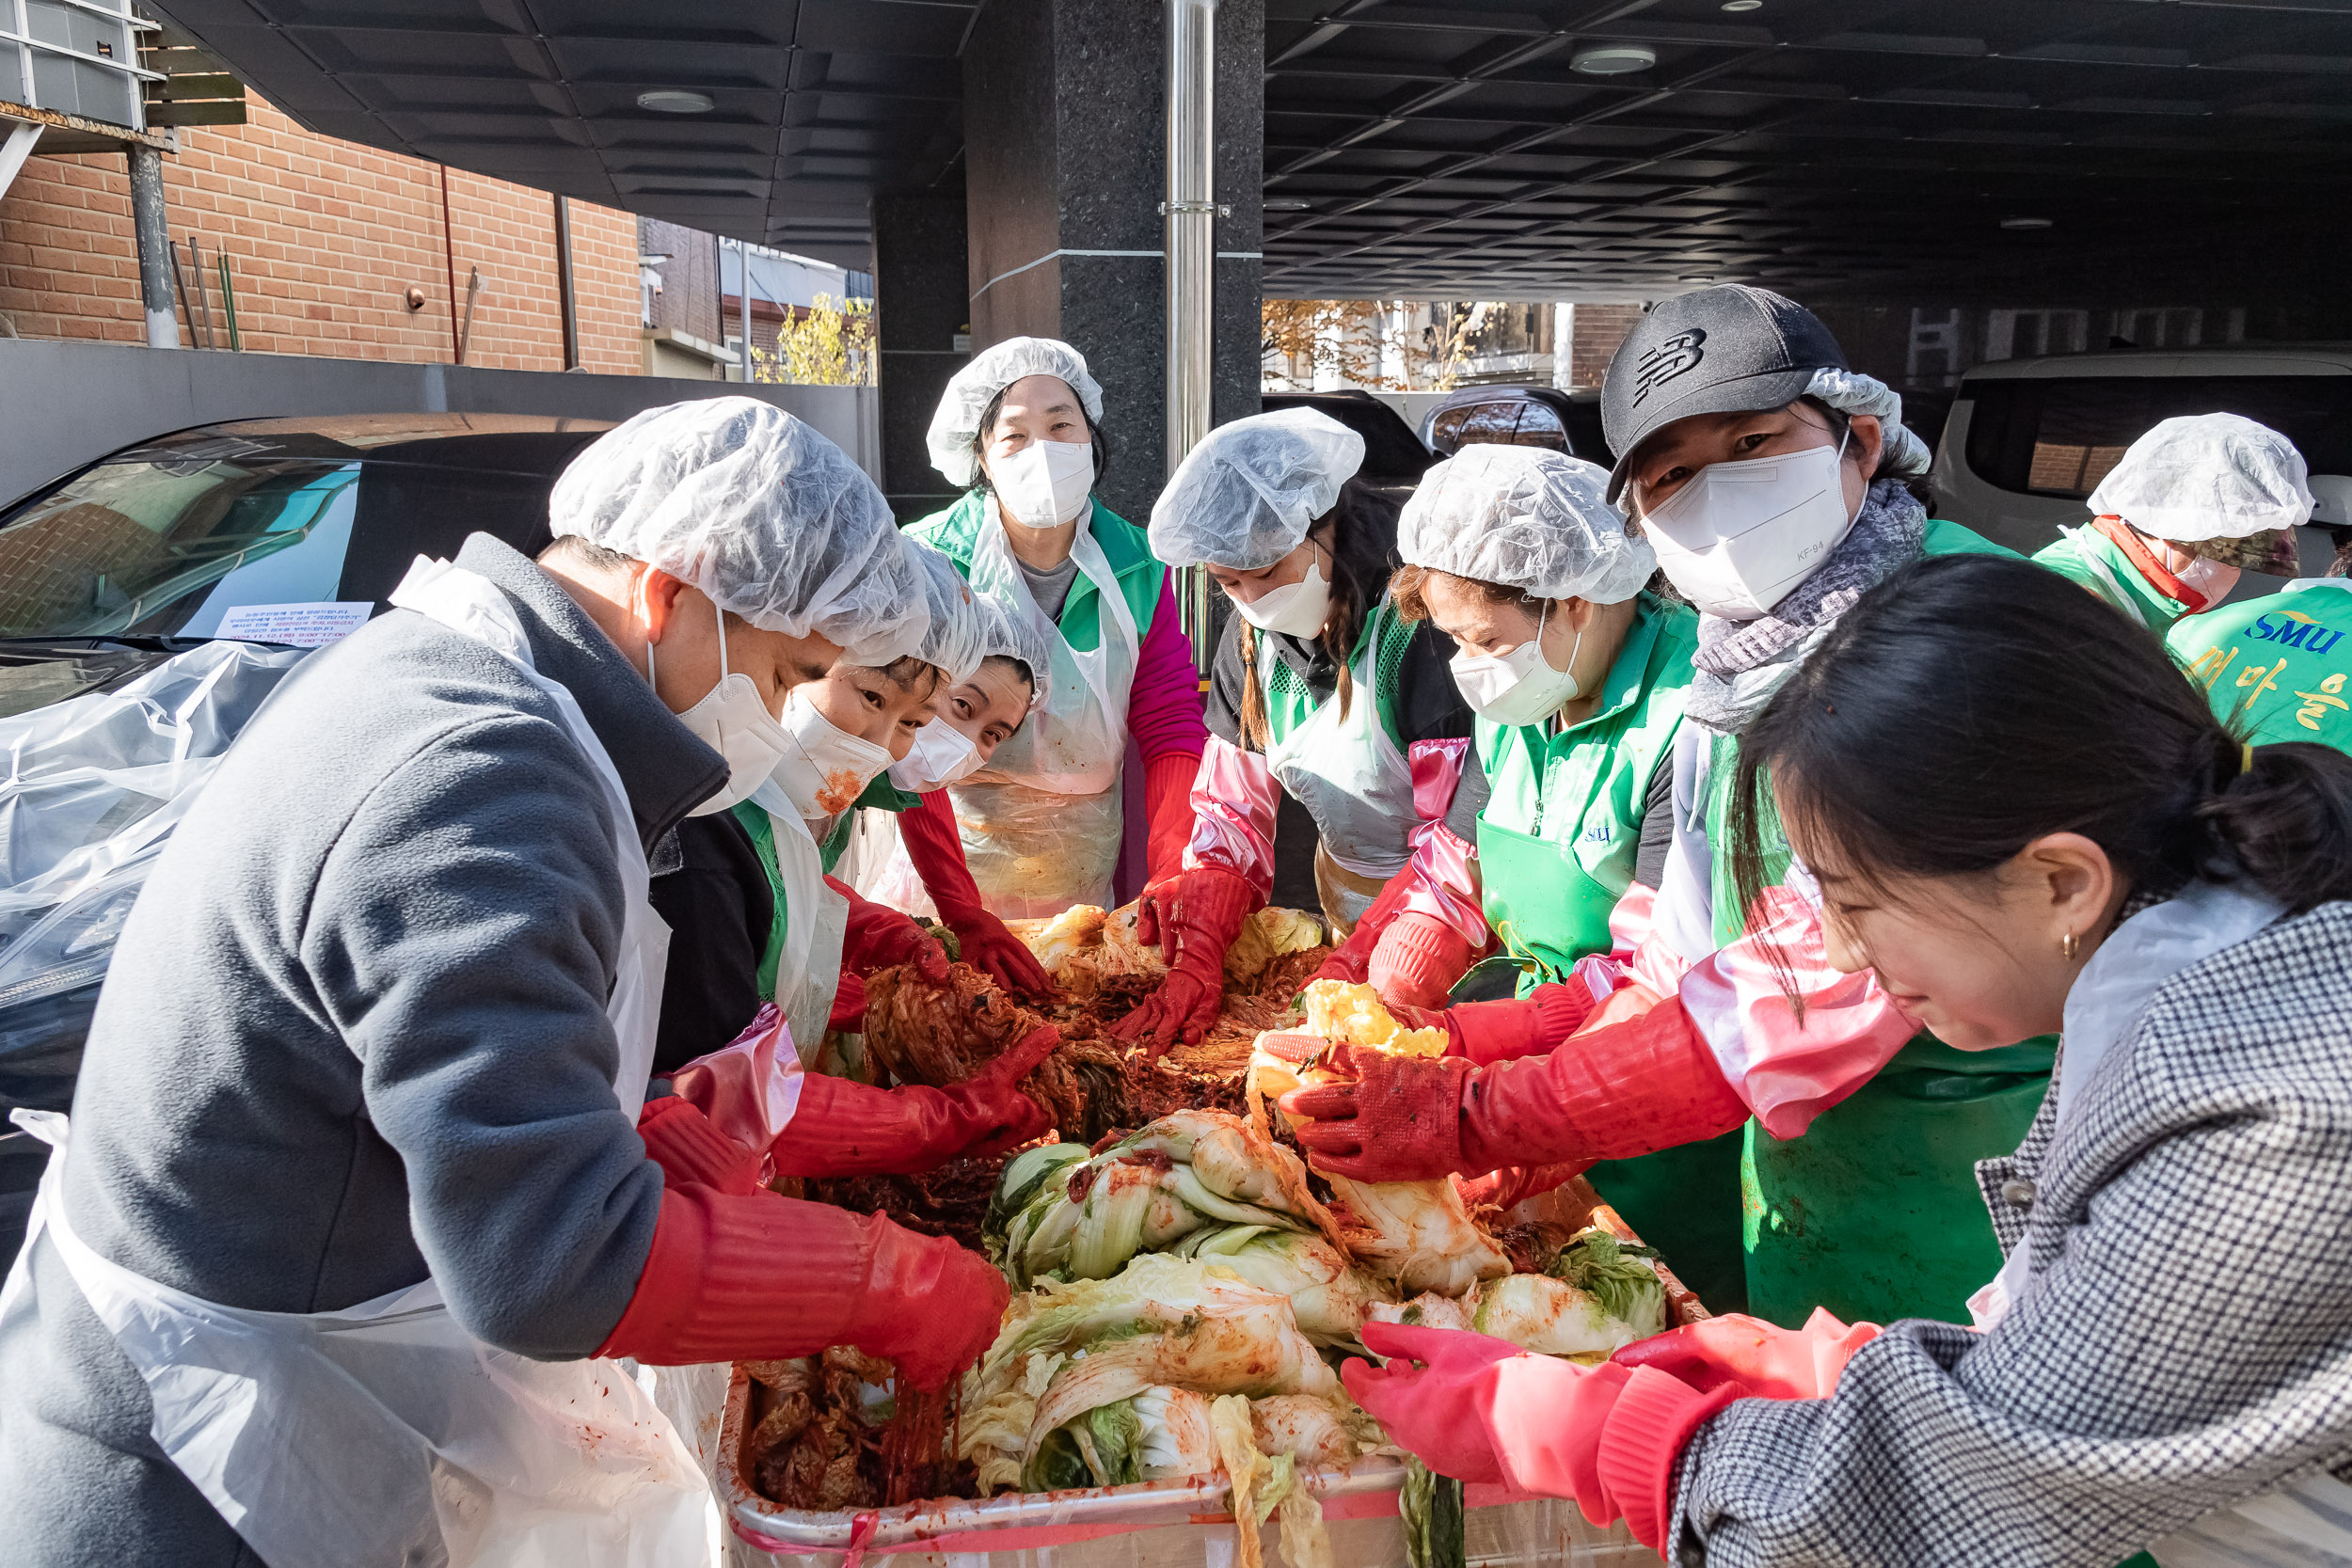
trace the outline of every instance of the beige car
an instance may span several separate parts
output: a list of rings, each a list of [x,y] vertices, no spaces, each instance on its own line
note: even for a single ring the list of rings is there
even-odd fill
[[[2133,440],[2164,418],[2215,412],[2233,412],[2270,426],[2295,441],[2309,464],[2317,510],[2298,543],[2305,573],[2317,576],[2334,553],[2328,529],[2352,527],[2352,344],[2265,344],[2212,348],[2106,352],[1988,363],[1970,370],[1961,383],[1930,474],[1933,515],[1963,524],[2011,548],[2030,554],[2057,539],[2059,526],[2088,521],[2085,499]],[[2278,591],[2281,579],[2248,574],[2233,596],[2240,599]]]

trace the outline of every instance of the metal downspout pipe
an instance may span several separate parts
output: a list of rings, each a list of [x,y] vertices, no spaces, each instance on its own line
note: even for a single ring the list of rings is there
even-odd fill
[[[178,349],[181,345],[174,306],[171,250],[160,151],[151,146],[134,143],[128,150],[128,171],[146,341],[150,348]]]
[[[1210,429],[1212,412],[1214,228],[1219,212],[1213,191],[1215,135],[1214,88],[1216,0],[1166,0],[1167,44],[1165,252],[1166,260],[1167,470],[1169,475]],[[1205,675],[1210,665],[1210,578],[1197,566],[1184,571],[1178,597],[1181,622],[1189,638],[1197,669]]]

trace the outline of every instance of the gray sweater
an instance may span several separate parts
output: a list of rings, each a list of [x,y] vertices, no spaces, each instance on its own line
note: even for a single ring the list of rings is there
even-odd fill
[[[663,1181],[612,1096],[617,1049],[606,1014],[623,911],[607,798],[550,702],[490,650],[416,613],[395,610],[303,664],[241,736],[164,853],[126,925],[95,1015],[74,1102],[65,1204],[73,1228],[101,1254],[162,1283],[233,1307],[301,1313],[340,1309],[434,1275],[459,1323],[488,1343],[541,1358],[581,1357],[603,1342],[630,1299],[649,1249]],[[253,1557],[151,1442],[146,1389],[44,1242],[34,1253],[32,1297],[0,1323],[0,1516],[9,1520],[11,1563],[226,1566]],[[643,678],[551,578],[505,545],[477,533],[458,557],[516,602],[541,673],[569,688],[614,761],[648,844],[724,782],[724,764],[669,714]]]

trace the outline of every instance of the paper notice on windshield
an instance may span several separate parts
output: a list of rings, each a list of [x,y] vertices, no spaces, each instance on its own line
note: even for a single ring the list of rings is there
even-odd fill
[[[236,606],[223,612],[215,636],[223,639],[313,647],[330,644],[366,623],[373,608],[373,601],[343,602],[339,601]]]

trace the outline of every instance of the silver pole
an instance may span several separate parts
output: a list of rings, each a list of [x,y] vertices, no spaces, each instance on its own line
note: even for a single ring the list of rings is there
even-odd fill
[[[1166,0],[1168,56],[1166,128],[1167,198],[1165,204],[1167,384],[1166,456],[1169,475],[1210,429],[1212,404],[1214,227],[1219,212],[1214,197],[1215,118],[1214,95],[1216,0]],[[1201,673],[1209,668],[1210,578],[1197,567],[1185,572],[1179,610]]]
[[[151,146],[134,144],[128,149],[128,170],[147,345],[152,348],[178,349],[181,341],[173,303],[172,257],[160,152]]]

